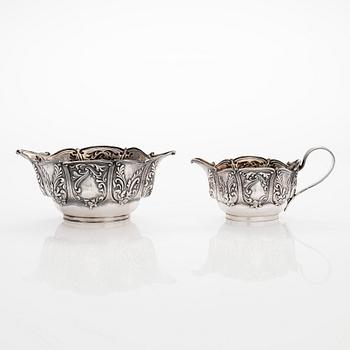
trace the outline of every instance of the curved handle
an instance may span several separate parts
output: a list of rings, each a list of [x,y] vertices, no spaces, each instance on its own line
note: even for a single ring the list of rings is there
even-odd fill
[[[304,168],[307,159],[311,153],[317,150],[322,150],[326,151],[331,155],[332,161],[331,167],[329,169],[325,175],[320,179],[314,183],[295,193],[293,197],[291,198],[293,198],[311,188],[317,185],[326,179],[330,174],[333,170],[335,165],[335,158],[334,154],[327,148],[322,146],[320,147],[315,147],[310,149],[306,152],[300,165],[298,170],[300,170]]]

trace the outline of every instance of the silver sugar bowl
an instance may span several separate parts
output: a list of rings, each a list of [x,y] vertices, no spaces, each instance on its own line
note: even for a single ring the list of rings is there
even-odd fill
[[[226,214],[227,219],[238,221],[268,221],[278,219],[280,213],[286,209],[291,200],[301,193],[315,186],[327,178],[334,168],[335,162],[334,154],[328,149],[324,147],[316,147],[308,150],[302,160],[284,163],[278,160],[272,159],[267,159],[255,156],[244,156],[233,159],[226,159],[217,164],[208,162],[197,157],[191,160],[201,166],[207,173],[209,184],[209,193],[212,198],[216,199],[220,207]],[[326,151],[330,154],[332,161],[331,167],[321,179],[309,186],[297,192],[296,189],[298,172],[304,168],[308,155],[317,150],[322,150]]]
[[[49,152],[39,153],[19,149],[17,153],[30,161],[33,165],[40,188],[44,195],[52,197],[57,206],[63,214],[65,220],[80,222],[110,222],[128,219],[130,214],[136,207],[141,198],[149,196],[152,192],[157,164],[165,157],[176,153],[172,151],[156,155],[152,153],[148,154],[137,148],[123,148],[107,146],[94,146],[81,149],[63,149],[51,155]]]

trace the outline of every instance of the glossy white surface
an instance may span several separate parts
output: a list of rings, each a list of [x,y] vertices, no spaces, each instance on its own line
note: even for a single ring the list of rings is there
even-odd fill
[[[0,284],[0,350],[93,349],[158,350],[348,350],[350,346],[350,296],[349,175],[350,86],[349,3],[345,1],[193,1],[47,1],[0,1],[0,113],[1,117]],[[178,154],[159,165],[152,196],[142,201],[127,226],[83,228],[62,224],[61,213],[41,194],[30,165],[15,155],[17,148],[54,151],[67,146],[83,147],[98,144],[140,147],[146,151],[176,150]],[[334,151],[337,161],[335,171],[325,182],[296,198],[280,219],[284,222],[264,225],[225,224],[224,214],[209,196],[207,180],[200,169],[190,164],[190,158],[199,157],[215,161],[250,154],[290,161],[300,158],[309,147],[323,145]],[[312,154],[298,178],[300,189],[320,178],[329,167],[328,155]]]
[[[164,220],[135,217],[133,222],[112,226],[70,224],[55,220],[28,219],[2,229],[0,250],[1,298],[1,330],[0,342],[5,349],[19,349],[25,344],[34,349],[72,349],[76,347],[92,348],[157,349],[231,349],[291,349],[328,348],[347,349],[350,343],[348,328],[350,313],[348,299],[350,266],[348,229],[345,222],[320,221],[288,218],[288,223],[270,223],[250,224],[225,222],[220,215],[203,218],[198,215],[196,220],[180,221]]]

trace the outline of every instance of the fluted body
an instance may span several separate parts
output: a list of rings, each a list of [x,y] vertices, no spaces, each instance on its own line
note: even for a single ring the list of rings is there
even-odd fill
[[[199,158],[194,159],[191,161],[202,166],[207,173],[209,184],[209,193],[212,198],[216,199],[221,209],[225,212],[228,219],[240,221],[265,221],[277,219],[280,212],[284,210],[292,199],[298,194],[316,185],[322,181],[330,174],[334,167],[335,159],[333,153],[324,147],[317,147],[307,151],[302,161],[298,160],[292,162],[284,163],[278,160],[252,156],[245,156],[233,159],[224,160],[217,164],[213,163],[209,163]],[[296,193],[297,180],[298,172],[302,169],[309,154],[318,149],[328,151],[332,157],[332,164],[330,170],[320,180],[308,187]]]
[[[51,196],[57,205],[63,213],[65,219],[76,221],[96,222],[105,221],[114,221],[128,218],[130,212],[135,209],[140,199],[151,194],[154,182],[156,168],[160,160],[166,156],[175,153],[171,152],[157,155],[152,154],[148,155],[136,148],[123,149],[118,147],[97,146],[80,149],[68,149],[62,150],[52,155],[48,153],[37,153],[21,150],[17,152],[29,160],[30,160],[34,167],[39,185],[44,195]]]

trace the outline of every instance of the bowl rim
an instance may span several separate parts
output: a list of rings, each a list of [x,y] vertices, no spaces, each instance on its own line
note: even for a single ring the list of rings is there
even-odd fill
[[[247,156],[240,156],[235,158],[231,158],[225,159],[216,164],[212,163],[213,167],[217,172],[221,172],[229,170],[247,170],[251,171],[274,170],[272,171],[284,170],[290,172],[297,170],[301,161],[297,160],[285,163],[279,160],[270,158],[266,158],[259,156],[255,156],[249,155]]]
[[[96,145],[80,148],[63,148],[51,154],[50,152],[34,152],[21,149],[17,150],[17,154],[21,155],[33,162],[44,164],[68,164],[87,163],[85,164],[93,163],[112,164],[117,162],[136,163],[144,164],[150,161],[154,161],[166,155],[174,155],[176,151],[171,151],[158,154],[152,152],[148,154],[137,147],[126,147],[124,148],[116,146],[102,145]],[[92,156],[88,155],[91,151]],[[94,157],[93,152],[97,153]]]

